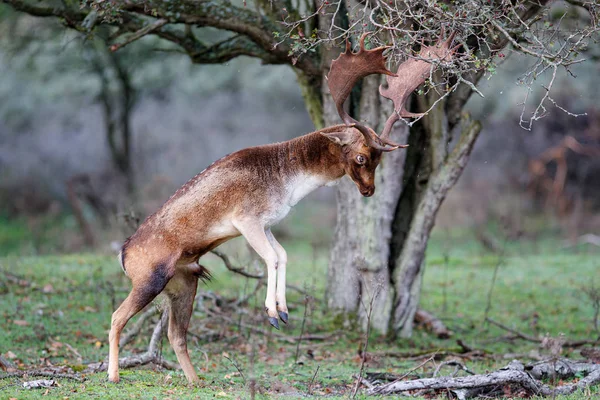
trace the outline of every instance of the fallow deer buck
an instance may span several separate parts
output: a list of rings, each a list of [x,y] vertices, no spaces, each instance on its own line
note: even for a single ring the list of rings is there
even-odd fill
[[[147,218],[133,235],[125,241],[120,254],[121,266],[132,282],[132,291],[113,315],[109,337],[109,381],[118,382],[119,342],[121,332],[128,321],[163,291],[169,303],[168,337],[188,381],[197,383],[198,379],[189,357],[186,337],[199,278],[208,279],[210,274],[198,261],[200,257],[227,240],[242,235],[267,265],[267,290],[265,308],[270,324],[279,329],[277,316],[285,323],[289,320],[285,292],[287,253],[271,233],[270,227],[283,219],[298,201],[317,188],[332,183],[347,174],[354,182],[363,196],[372,196],[375,190],[374,178],[382,153],[405,147],[391,142],[388,137],[393,125],[399,118],[417,116],[403,109],[407,98],[430,74],[431,64],[424,60],[449,60],[455,50],[449,47],[453,37],[432,46],[422,46],[419,59],[410,59],[399,66],[397,75],[385,68],[384,46],[369,51],[364,49],[365,33],[360,40],[360,50],[353,54],[347,41],[346,51],[332,62],[328,83],[339,114],[345,124],[328,127],[285,142],[249,148],[231,154],[217,161],[185,184],[155,213]],[[386,123],[381,135],[350,117],[342,106],[357,80],[374,73],[387,74],[388,89],[380,88],[380,94],[393,101],[395,110]]]

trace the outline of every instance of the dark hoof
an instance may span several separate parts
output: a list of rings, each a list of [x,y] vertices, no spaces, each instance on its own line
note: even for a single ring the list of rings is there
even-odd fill
[[[274,317],[269,317],[268,319],[270,324],[275,328],[279,330],[280,329],[279,326],[278,319]]]
[[[288,322],[288,313],[280,311],[279,310],[278,314],[282,322],[284,322],[286,325]]]

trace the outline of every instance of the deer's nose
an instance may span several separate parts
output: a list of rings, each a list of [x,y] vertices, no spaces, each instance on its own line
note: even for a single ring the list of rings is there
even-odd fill
[[[360,190],[361,194],[365,197],[369,197],[373,195],[375,191],[375,186],[369,186],[364,188],[363,188]]]

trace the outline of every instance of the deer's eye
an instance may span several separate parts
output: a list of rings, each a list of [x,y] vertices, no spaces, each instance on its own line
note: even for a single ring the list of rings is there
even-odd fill
[[[360,165],[364,165],[366,161],[365,157],[364,156],[359,154],[359,155],[356,156],[356,162]]]

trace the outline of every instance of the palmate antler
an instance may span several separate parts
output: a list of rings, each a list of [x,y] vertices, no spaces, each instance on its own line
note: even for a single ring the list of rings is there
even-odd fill
[[[419,59],[410,59],[399,65],[396,75],[385,67],[386,58],[382,53],[390,46],[384,46],[371,50],[365,50],[364,42],[368,32],[363,34],[360,39],[360,49],[357,53],[353,53],[350,48],[350,43],[347,39],[345,52],[332,62],[331,69],[328,78],[328,84],[338,112],[345,124],[356,127],[363,135],[368,145],[382,151],[390,151],[408,146],[394,143],[387,138],[394,124],[402,117],[418,117],[424,115],[409,112],[405,108],[405,103],[412,92],[426,80],[430,73],[433,61],[450,61],[458,47],[449,48],[455,36],[454,32],[447,40],[443,41],[444,31],[443,28],[438,43],[431,46],[422,45],[419,54]],[[373,73],[387,74],[387,88],[380,86],[380,94],[394,102],[394,112],[389,117],[384,126],[382,133],[378,136],[374,131],[348,115],[343,107],[345,101],[358,80]]]

